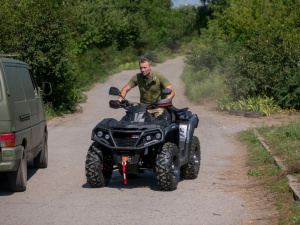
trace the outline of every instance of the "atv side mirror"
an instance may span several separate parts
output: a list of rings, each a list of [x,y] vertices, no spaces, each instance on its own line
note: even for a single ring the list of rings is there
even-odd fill
[[[110,87],[109,91],[109,95],[115,95],[120,96],[121,94],[120,90],[118,88],[114,87]]]
[[[116,109],[120,107],[120,102],[117,100],[110,100],[109,105],[110,107]]]
[[[161,92],[161,95],[167,95],[171,94],[172,90],[168,88],[165,89],[164,88]]]

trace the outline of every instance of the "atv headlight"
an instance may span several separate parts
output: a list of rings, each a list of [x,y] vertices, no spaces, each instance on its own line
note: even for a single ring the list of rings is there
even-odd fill
[[[150,135],[147,135],[146,138],[147,141],[151,141],[151,139],[152,139]]]
[[[156,133],[155,138],[158,140],[160,140],[162,136],[162,134],[160,133]]]
[[[103,137],[103,132],[102,131],[98,131],[97,134],[98,139],[99,138]]]
[[[107,140],[110,138],[109,134],[106,134],[105,137],[106,141]]]

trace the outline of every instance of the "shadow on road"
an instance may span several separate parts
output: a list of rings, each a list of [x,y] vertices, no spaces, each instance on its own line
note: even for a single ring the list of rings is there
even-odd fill
[[[163,191],[158,188],[156,176],[155,174],[147,171],[145,173],[134,176],[128,176],[127,179],[127,184],[124,184],[123,176],[117,171],[114,171],[111,179],[107,187],[107,188],[111,188],[118,189],[122,191],[126,189],[131,189],[148,188],[152,190],[153,191]],[[84,188],[93,188],[87,183],[86,183],[81,186]]]
[[[7,175],[4,173],[0,173],[0,196],[9,196],[14,194],[14,192],[11,192],[8,185]],[[34,174],[36,174],[36,173],[38,169],[34,167],[33,160],[29,162],[28,161],[27,168],[28,168],[27,173],[27,182],[29,182],[29,181]]]

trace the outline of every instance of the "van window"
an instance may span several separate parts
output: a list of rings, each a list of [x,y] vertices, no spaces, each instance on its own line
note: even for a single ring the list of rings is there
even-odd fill
[[[18,72],[17,67],[6,65],[5,64],[4,69],[5,73],[10,96],[13,102],[25,100],[24,91],[21,82]]]
[[[34,99],[37,95],[37,90],[35,84],[32,79],[30,74],[27,68],[20,67],[19,69],[20,71],[21,81],[22,79],[25,95],[26,99]]]
[[[34,87],[35,93],[37,96],[38,94],[38,87],[34,78],[31,70],[28,70],[30,74],[31,80]]]

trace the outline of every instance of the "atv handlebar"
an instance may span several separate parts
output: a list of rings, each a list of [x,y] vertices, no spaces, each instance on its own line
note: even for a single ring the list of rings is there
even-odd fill
[[[119,100],[111,100],[109,103],[110,107],[115,109],[119,108],[123,108],[127,109],[131,106],[137,105],[139,103],[132,103],[125,99],[121,94],[121,93],[118,88],[114,87],[111,87],[109,91],[110,96],[111,95],[115,95],[120,96],[124,99],[120,102]],[[163,99],[157,102],[158,98],[163,95],[167,95],[171,93],[172,91],[169,89],[163,89],[160,94],[154,102],[147,106],[147,108],[152,108],[165,107],[172,106],[172,100],[170,99]]]

